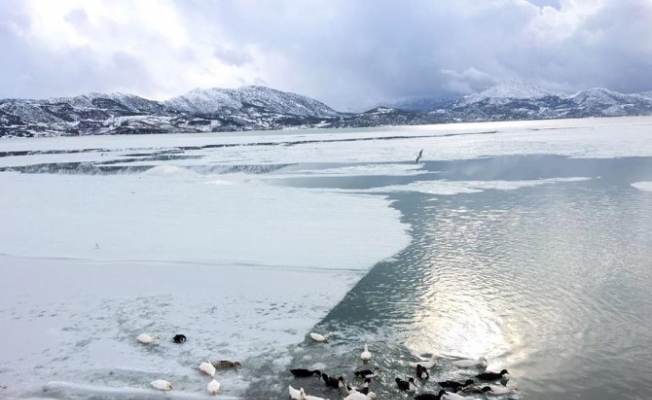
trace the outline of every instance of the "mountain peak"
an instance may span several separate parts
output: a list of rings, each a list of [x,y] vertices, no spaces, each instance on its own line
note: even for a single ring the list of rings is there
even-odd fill
[[[535,99],[557,94],[536,84],[518,79],[509,78],[500,80],[493,86],[481,92],[465,96],[460,103],[462,105],[468,105],[480,102],[489,99],[493,102],[501,103],[508,99]]]

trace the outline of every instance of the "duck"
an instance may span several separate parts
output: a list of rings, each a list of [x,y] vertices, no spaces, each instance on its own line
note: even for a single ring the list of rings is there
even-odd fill
[[[338,379],[331,377],[325,373],[321,374],[322,379],[326,385],[326,386],[334,388],[341,388],[345,387],[345,381],[343,377],[341,375]]]
[[[460,368],[486,367],[488,363],[486,358],[485,357],[481,357],[476,360],[470,359],[465,359],[454,361],[452,363],[455,367]]]
[[[402,379],[396,376],[395,381],[399,389],[399,390],[411,392],[415,392],[416,390],[416,386],[414,380],[414,378],[410,377],[409,377],[407,381]]]
[[[417,364],[416,371],[417,378],[424,380],[430,379],[429,378],[429,374],[426,368],[422,366],[419,364]]]
[[[377,395],[373,392],[369,392],[368,394],[364,394],[359,392],[354,391],[350,393],[343,399],[346,400],[375,400],[377,399]]]
[[[137,336],[137,341],[143,344],[150,344],[154,342],[155,340],[159,340],[160,338],[158,335],[153,337],[148,334],[144,333],[141,333],[141,334]]]
[[[199,366],[199,370],[203,372],[212,377],[214,377],[216,370],[214,366],[209,362],[205,361],[206,362],[202,362]]]
[[[183,343],[187,340],[186,336],[182,334],[176,334],[173,338],[174,343],[179,343],[177,344]]]
[[[443,400],[468,400],[468,398],[455,393],[452,393],[444,391],[441,398]]]
[[[224,360],[220,360],[211,364],[217,369],[224,369],[240,367],[243,365],[238,361]]]
[[[288,387],[290,400],[291,399],[294,400],[302,400],[301,390],[302,391],[303,391],[303,387],[299,390],[295,389],[290,384]]]
[[[168,381],[160,379],[156,380],[155,380],[150,383],[153,388],[164,391],[169,391],[173,389],[172,384]]]
[[[374,367],[373,371],[368,369],[355,371],[354,374],[356,377],[363,378],[371,378],[375,377],[379,374],[380,370],[380,368],[378,367]]]
[[[290,372],[296,377],[309,377],[315,375],[317,375],[321,377],[321,371],[319,370],[310,370],[301,368],[298,368],[294,369],[290,369]]]
[[[330,337],[330,334],[327,334],[323,335],[318,333],[312,332],[309,335],[312,339],[318,342],[325,342],[329,341]]]
[[[369,393],[369,386],[371,382],[371,378],[366,378],[363,384],[358,387],[347,385],[345,387],[346,392],[350,394],[351,393],[355,391],[355,392],[359,392],[365,395]]]
[[[423,393],[419,394],[414,397],[415,400],[441,400],[442,396],[448,393],[444,390],[439,390],[441,391],[437,394],[431,393]]]
[[[466,387],[474,384],[474,380],[469,379],[462,383],[455,381],[449,381],[451,380],[437,382],[439,386],[444,387],[442,388],[452,389],[456,391],[464,387]]]
[[[213,379],[208,383],[207,388],[208,392],[212,395],[216,395],[220,388],[221,384],[214,379]]]
[[[490,385],[483,388],[484,389],[489,389],[487,392],[491,394],[500,395],[516,393],[520,391],[517,386],[508,386],[494,385]]]
[[[504,376],[509,374],[507,370],[503,369],[500,373],[492,372],[486,372],[478,374],[475,377],[480,380],[489,382],[496,381],[500,379],[505,379],[505,377]]]
[[[371,361],[372,355],[370,351],[368,350],[368,346],[365,342],[364,346],[364,350],[361,354],[360,357],[363,362],[366,363],[370,361]]]
[[[409,363],[409,367],[416,368],[417,365],[420,364],[425,368],[431,368],[435,366],[437,362],[441,359],[439,356],[433,354],[427,362],[420,361],[418,362],[413,362]]]
[[[481,387],[482,388],[472,385],[466,387],[462,389],[462,392],[468,394],[485,394],[491,392],[491,387],[487,386]]]

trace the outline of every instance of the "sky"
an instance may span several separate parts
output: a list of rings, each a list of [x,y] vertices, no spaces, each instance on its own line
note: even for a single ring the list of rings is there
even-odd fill
[[[90,92],[127,92],[162,101],[197,88],[223,87],[228,88],[257,84],[311,96],[341,110],[354,109],[386,100],[422,97],[457,97],[484,89],[507,77],[537,83],[550,89],[571,92],[591,87],[603,87],[628,93],[652,90],[652,0],[415,0],[406,2],[394,0],[221,0],[0,0],[0,98],[42,98],[75,95]]]

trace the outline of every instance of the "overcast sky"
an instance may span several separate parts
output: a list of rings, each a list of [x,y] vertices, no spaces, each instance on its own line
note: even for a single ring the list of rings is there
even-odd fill
[[[599,85],[622,92],[652,91],[652,0],[440,0],[408,1],[360,0],[288,1],[248,0],[0,0],[0,98],[67,96],[93,91],[109,92],[120,91],[163,100],[198,87],[236,87],[249,84],[261,84],[314,97],[340,110],[388,99],[421,96],[453,97],[484,89],[500,78],[517,78],[533,81],[549,88],[570,91]]]

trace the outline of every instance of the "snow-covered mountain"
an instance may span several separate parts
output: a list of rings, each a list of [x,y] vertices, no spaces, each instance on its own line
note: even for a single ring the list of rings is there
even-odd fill
[[[515,79],[505,79],[500,81],[495,85],[481,92],[468,95],[460,100],[459,105],[465,106],[481,102],[486,100],[490,100],[491,104],[499,104],[510,101],[513,99],[537,99],[549,96],[560,95],[557,93],[553,92],[535,84]]]
[[[422,108],[427,102],[421,102],[419,107],[399,106],[376,107],[363,113],[339,113],[319,101],[303,96],[259,86],[248,86],[237,89],[198,89],[164,102],[159,102],[128,94],[115,93],[109,94],[92,93],[80,96],[40,100],[8,99],[0,100],[0,137],[16,136],[173,133],[211,132],[280,129],[299,127],[363,127],[387,125],[410,125],[459,122],[570,118],[639,115],[652,115],[652,98],[642,94],[627,95],[601,88],[590,89],[573,94],[556,93],[526,82],[507,80],[481,92],[464,97],[456,101],[447,101]]]
[[[233,115],[244,111],[251,116],[266,115],[271,115],[320,118],[331,118],[336,117],[340,114],[319,101],[298,94],[283,92],[262,86],[245,86],[238,89],[196,89],[184,95],[170,99],[165,104],[178,110],[193,114],[208,115]]]

